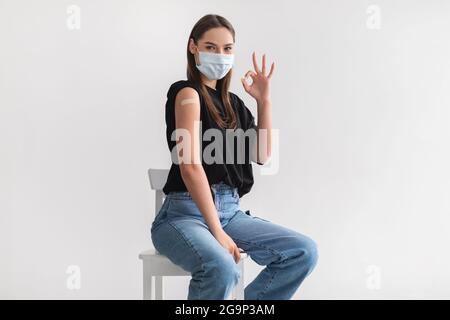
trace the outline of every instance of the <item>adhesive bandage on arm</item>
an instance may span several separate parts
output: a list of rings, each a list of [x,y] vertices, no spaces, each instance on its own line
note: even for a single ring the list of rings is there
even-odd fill
[[[180,104],[183,106],[184,105],[192,103],[197,103],[198,99],[196,98],[190,98],[182,100]]]

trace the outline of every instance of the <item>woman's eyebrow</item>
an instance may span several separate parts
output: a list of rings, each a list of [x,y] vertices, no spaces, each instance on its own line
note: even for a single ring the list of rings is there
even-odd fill
[[[212,42],[206,41],[205,44],[210,44],[216,46],[218,45]],[[230,44],[226,44],[225,46],[234,45],[234,43],[228,43]]]

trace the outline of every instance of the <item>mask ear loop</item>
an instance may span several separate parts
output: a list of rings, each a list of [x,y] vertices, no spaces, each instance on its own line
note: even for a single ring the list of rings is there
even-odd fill
[[[199,61],[198,65],[196,61],[196,64],[198,66],[202,65],[201,64],[199,54],[198,46],[196,44],[197,56],[197,60]],[[194,59],[195,61],[195,58]]]

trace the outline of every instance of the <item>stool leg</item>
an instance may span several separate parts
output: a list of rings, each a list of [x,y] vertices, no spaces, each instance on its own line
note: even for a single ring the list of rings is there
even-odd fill
[[[146,300],[152,300],[152,277],[150,268],[150,264],[144,260],[143,263],[143,299]]]
[[[163,294],[164,296],[163,287],[163,276],[155,276],[155,299],[158,300],[163,300]]]

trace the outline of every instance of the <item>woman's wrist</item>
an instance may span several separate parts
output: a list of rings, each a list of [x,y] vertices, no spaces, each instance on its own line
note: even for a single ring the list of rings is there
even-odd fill
[[[256,99],[258,105],[270,105],[271,103],[271,98],[269,97],[263,97],[265,98]]]
[[[216,226],[210,227],[210,230],[214,237],[217,237],[215,236],[222,234],[220,233],[224,232],[223,227],[222,229],[221,225]]]

